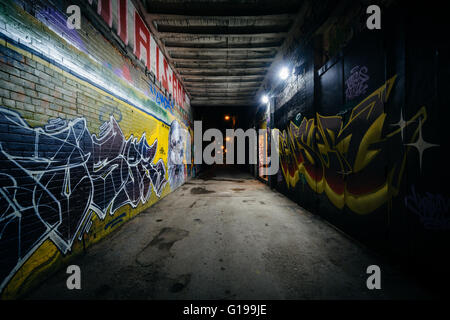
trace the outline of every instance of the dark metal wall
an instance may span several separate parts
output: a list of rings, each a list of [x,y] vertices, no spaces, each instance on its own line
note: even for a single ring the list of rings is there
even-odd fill
[[[325,218],[347,233],[381,252],[412,264],[420,270],[420,275],[441,274],[448,266],[444,252],[448,252],[449,246],[450,215],[448,211],[450,196],[445,184],[447,175],[445,151],[448,143],[448,135],[445,131],[448,108],[449,47],[439,35],[441,30],[431,15],[426,15],[417,23],[417,12],[392,8],[383,14],[383,28],[379,31],[367,30],[357,35],[339,53],[322,67],[314,66],[312,47],[305,46],[298,54],[298,60],[304,60],[306,80],[290,100],[276,107],[274,115],[274,128],[280,129],[280,171],[273,181],[275,187],[305,208]]]

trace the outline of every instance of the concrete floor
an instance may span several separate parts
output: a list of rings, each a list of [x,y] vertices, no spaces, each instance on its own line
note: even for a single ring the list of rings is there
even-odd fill
[[[193,179],[89,249],[87,254],[74,261],[81,268],[82,290],[67,290],[66,285],[67,274],[62,270],[29,295],[27,299],[413,299],[430,297],[428,293],[421,289],[400,272],[317,217],[306,211],[284,196],[244,173],[220,169],[200,179]],[[368,290],[366,286],[366,267],[373,264],[380,265],[382,290]]]

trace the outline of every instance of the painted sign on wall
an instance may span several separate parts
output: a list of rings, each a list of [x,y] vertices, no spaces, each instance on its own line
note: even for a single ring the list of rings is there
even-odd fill
[[[170,67],[167,60],[157,44],[142,18],[134,6],[131,0],[99,0],[96,5],[97,7],[97,12],[114,32],[116,32],[125,45],[129,45],[138,59],[143,61],[146,66],[155,76],[165,90],[173,96],[174,102],[185,109],[185,92],[181,82],[177,78]],[[93,1],[89,1],[91,5],[95,5]]]

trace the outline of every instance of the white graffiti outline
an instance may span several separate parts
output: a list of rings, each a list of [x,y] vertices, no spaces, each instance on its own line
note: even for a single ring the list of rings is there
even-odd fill
[[[42,127],[32,128],[26,123],[17,112],[1,107],[2,124],[6,123],[20,135],[22,131],[30,136],[34,135],[34,149],[29,156],[14,152],[14,146],[5,149],[6,144],[0,139],[0,157],[14,166],[10,170],[19,169],[21,176],[14,176],[14,172],[10,173],[0,172],[1,183],[0,188],[0,206],[7,209],[0,213],[0,242],[7,241],[5,231],[12,232],[7,228],[17,226],[17,239],[9,245],[17,246],[17,254],[11,257],[15,263],[0,283],[0,293],[14,275],[45,240],[50,239],[64,255],[70,251],[76,237],[81,240],[83,232],[89,232],[92,222],[91,218],[94,211],[101,220],[105,220],[108,210],[112,216],[122,206],[128,204],[134,209],[141,203],[147,203],[153,189],[159,198],[166,184],[164,163],[162,159],[153,164],[158,142],[157,139],[149,146],[144,132],[139,140],[132,135],[126,140],[121,129],[113,117],[101,126],[99,136],[90,134],[84,118],[78,118],[69,122],[61,119],[52,119],[45,127],[45,131]],[[119,168],[119,164],[128,166],[127,176],[120,175],[120,184],[118,188],[113,184],[114,195],[103,208],[94,202],[95,182],[102,180],[104,186],[107,178],[113,176],[113,171]],[[68,219],[69,235],[66,239],[59,229],[64,221],[63,203],[68,212],[72,204],[71,197],[79,192],[78,186],[83,187],[89,192],[85,197],[85,206],[81,205],[82,211],[75,214],[77,219],[74,231],[70,232],[70,222]],[[22,245],[22,228],[22,220],[27,217],[35,222],[39,235],[31,239],[32,243],[23,250]],[[113,148],[116,138],[122,139],[117,157],[107,158],[94,163],[93,150],[103,151],[103,147]],[[42,150],[46,139],[61,144],[56,149]],[[75,175],[82,173],[82,178],[73,183],[70,170],[75,170]],[[65,158],[57,158],[66,148],[72,148]],[[64,177],[55,187],[50,185],[64,172]],[[114,206],[118,197],[126,195],[126,200]],[[84,152],[86,142],[92,144],[91,152]],[[29,182],[28,186],[20,186],[20,180]],[[32,199],[16,198],[27,194]],[[136,199],[136,183],[139,190],[139,195]],[[58,199],[55,188],[61,191]],[[40,154],[54,154],[45,158]],[[51,211],[51,220],[47,217]],[[41,216],[45,209],[45,217]],[[102,169],[107,170],[101,175]],[[73,206],[77,209],[78,202]],[[89,160],[92,167],[88,167]],[[141,176],[140,168],[144,172]]]

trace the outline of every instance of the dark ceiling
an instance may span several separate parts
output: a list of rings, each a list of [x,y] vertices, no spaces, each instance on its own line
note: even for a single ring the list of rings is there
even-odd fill
[[[217,0],[201,1],[197,0],[189,1],[176,0],[166,1],[142,0],[139,4],[147,22],[157,41],[163,48],[170,63],[182,80],[191,99],[191,106],[246,105],[254,103],[256,94],[261,85],[268,70],[293,25],[303,1],[288,0],[262,1],[255,0],[223,1]]]

